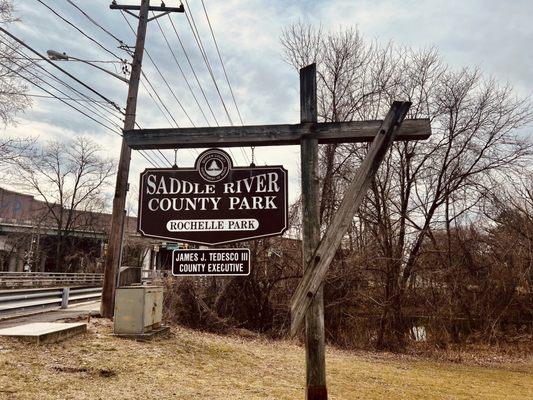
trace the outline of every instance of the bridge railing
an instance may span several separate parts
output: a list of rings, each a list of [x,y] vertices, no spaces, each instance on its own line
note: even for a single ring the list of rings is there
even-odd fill
[[[82,286],[101,286],[103,283],[103,274],[87,273],[65,273],[43,272],[0,272],[0,288],[36,287],[51,287]]]
[[[101,297],[102,287],[65,287],[63,288],[15,289],[7,290],[0,290],[0,320],[13,314],[23,312],[54,308],[67,308],[69,304],[98,300]]]

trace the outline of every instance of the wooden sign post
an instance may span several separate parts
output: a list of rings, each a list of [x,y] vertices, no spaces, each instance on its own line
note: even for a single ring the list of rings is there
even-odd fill
[[[301,139],[301,177],[302,199],[302,256],[304,268],[306,273],[314,274],[311,259],[320,240],[319,188],[318,169],[318,139],[305,137]],[[323,288],[321,284],[308,306],[305,318],[306,325],[305,330],[306,356],[306,400],[327,399],[325,360],[325,340],[324,317]],[[300,70],[300,110],[302,123],[317,123],[317,103],[316,64],[312,64]]]
[[[411,104],[407,102],[394,102],[384,121],[368,121],[329,123],[317,123],[316,66],[312,64],[300,70],[300,83],[301,123],[293,125],[274,125],[231,127],[146,129],[124,131],[124,139],[132,149],[159,149],[248,146],[269,146],[293,144],[301,147],[303,254],[304,275],[291,301],[291,334],[296,334],[304,319],[306,323],[306,400],[327,400],[325,362],[325,345],[323,291],[323,282],[330,264],[353,218],[364,198],[368,187],[387,151],[395,140],[424,140],[432,134],[428,119],[404,120]],[[320,238],[318,178],[318,143],[344,143],[348,142],[373,142],[369,150],[323,238]]]

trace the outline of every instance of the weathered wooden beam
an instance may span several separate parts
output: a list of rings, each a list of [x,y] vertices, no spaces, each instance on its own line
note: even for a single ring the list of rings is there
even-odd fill
[[[291,334],[295,335],[304,318],[307,310],[312,303],[315,295],[319,290],[323,282],[328,269],[342,240],[348,229],[354,216],[363,200],[371,181],[375,175],[387,151],[391,146],[410,107],[411,102],[394,102],[384,121],[378,130],[375,138],[365,158],[357,171],[355,178],[350,185],[340,205],[317,248],[306,269],[304,275],[291,300]]]
[[[219,127],[185,128],[139,129],[124,131],[124,137],[129,146],[134,150],[215,147],[256,146],[299,145],[302,138],[316,138],[320,144],[326,143],[371,142],[375,137],[383,121],[362,121],[331,123],[302,123],[298,124]],[[412,120],[405,120],[396,137],[400,141],[427,139],[432,134],[429,119],[414,119]]]
[[[303,136],[301,140],[301,176],[302,198],[302,252],[303,266],[309,268],[313,266],[308,262],[312,259],[314,252],[320,241],[319,183],[318,170],[318,142],[316,138]],[[327,400],[325,348],[324,310],[323,291],[320,287],[308,309],[305,317],[306,325],[305,339],[306,357],[306,400]],[[317,123],[317,102],[316,63],[300,69],[300,106],[302,123]]]

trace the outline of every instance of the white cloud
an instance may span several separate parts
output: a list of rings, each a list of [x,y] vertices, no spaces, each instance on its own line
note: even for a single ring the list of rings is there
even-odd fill
[[[238,0],[214,1],[204,0],[244,119],[246,124],[297,123],[299,118],[298,79],[297,72],[282,61],[279,36],[283,27],[300,19],[312,22],[333,30],[356,25],[367,38],[419,47],[438,46],[446,62],[453,66],[478,65],[499,80],[511,82],[520,93],[528,95],[533,92],[533,60],[528,54],[533,37],[533,27],[529,20],[533,12],[533,2],[525,0],[503,2],[495,0],[450,1],[426,0],[372,0],[284,1]],[[51,47],[83,58],[109,60],[113,57],[62,22],[34,0],[16,0],[22,22],[10,28],[25,41],[43,53]],[[54,100],[39,100],[31,111],[24,115],[19,126],[5,131],[22,136],[37,133],[43,138],[67,138],[79,134],[91,135],[104,145],[109,156],[119,158],[120,138]],[[196,125],[205,125],[203,118],[163,40],[156,24],[151,22],[146,47]],[[222,106],[189,29],[184,15],[172,15],[173,20],[185,44],[198,76],[220,124],[228,125]],[[61,63],[62,66],[119,104],[125,104],[126,89],[123,83],[83,64]],[[284,164],[289,171],[291,199],[295,199],[299,191],[299,155],[297,147],[273,147],[256,149],[258,164]],[[109,0],[80,1],[76,3],[130,46],[134,37],[118,11],[109,10]],[[234,120],[238,121],[211,39],[200,1],[189,0],[222,93]],[[47,2],[114,52],[126,56],[117,47],[118,43],[90,23],[66,2]],[[175,120],[182,126],[191,125],[146,56],[143,67]],[[138,110],[138,120],[142,127],[164,127],[170,124],[141,86]],[[159,19],[208,120],[212,119],[167,18]],[[137,153],[133,153],[130,181],[136,182],[138,173],[149,164]],[[179,150],[180,165],[192,165],[196,155],[195,151]],[[247,163],[240,150],[233,150],[239,165]],[[172,161],[173,151],[162,151]],[[169,7],[178,1],[166,0]]]

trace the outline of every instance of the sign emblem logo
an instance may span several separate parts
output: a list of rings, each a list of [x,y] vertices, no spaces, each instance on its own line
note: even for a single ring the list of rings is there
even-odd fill
[[[200,174],[203,179],[209,182],[217,182],[223,180],[227,175],[232,165],[231,160],[226,153],[221,150],[215,149],[209,149],[200,154],[196,162]]]

